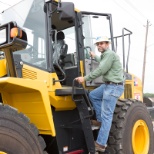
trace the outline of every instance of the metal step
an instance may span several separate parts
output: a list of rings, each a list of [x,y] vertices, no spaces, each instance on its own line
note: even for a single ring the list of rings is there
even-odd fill
[[[77,98],[75,102],[78,110],[82,125],[82,129],[84,133],[85,139],[87,146],[88,150],[90,153],[91,154],[95,154],[95,150],[94,141],[93,134],[90,121],[88,107],[84,99],[85,98],[81,96],[81,98],[78,98],[78,100],[80,100],[81,101],[77,101],[77,100]]]

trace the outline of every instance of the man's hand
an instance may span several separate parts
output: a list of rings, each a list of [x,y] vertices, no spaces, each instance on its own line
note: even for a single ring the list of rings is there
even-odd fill
[[[80,83],[80,84],[84,82],[85,81],[84,77],[78,77],[74,79]]]
[[[92,58],[96,58],[94,57],[96,56],[94,52],[90,51],[89,53]]]

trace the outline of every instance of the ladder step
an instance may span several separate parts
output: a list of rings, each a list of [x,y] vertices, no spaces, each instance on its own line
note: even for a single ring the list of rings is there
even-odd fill
[[[96,153],[95,152],[94,141],[93,132],[91,127],[90,118],[88,118],[89,114],[88,107],[84,99],[84,97],[80,103],[77,101],[75,101],[79,114],[81,121],[82,125],[82,129],[84,133],[85,140],[87,145],[88,151],[92,154]]]

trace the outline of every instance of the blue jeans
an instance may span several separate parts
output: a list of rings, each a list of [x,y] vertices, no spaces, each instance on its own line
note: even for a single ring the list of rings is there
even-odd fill
[[[89,98],[92,103],[94,109],[96,113],[97,122],[98,121],[102,123],[100,128],[96,142],[101,145],[105,146],[107,142],[111,126],[112,122],[113,114],[115,109],[116,103],[118,99],[122,94],[124,90],[124,86],[123,85],[107,84],[102,84],[101,86],[95,89],[89,93]]]

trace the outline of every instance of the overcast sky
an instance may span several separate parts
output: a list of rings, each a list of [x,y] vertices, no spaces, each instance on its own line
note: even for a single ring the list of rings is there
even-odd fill
[[[105,1],[101,0],[94,0],[96,1],[90,0],[60,0],[63,1],[67,1],[74,2],[76,8],[82,11],[98,12],[103,13],[110,13],[112,14],[114,35],[121,35],[122,31],[122,28],[126,28],[132,31],[134,33],[131,37],[131,45],[129,65],[129,72],[136,75],[141,79],[142,79],[143,58],[144,54],[145,41],[145,37],[147,20],[150,22],[149,27],[147,45],[147,55],[146,64],[144,92],[149,92],[154,93],[154,70],[153,72],[154,64],[154,17],[153,0],[109,0]],[[1,12],[12,5],[16,4],[17,3],[22,0],[0,0],[0,12]]]

